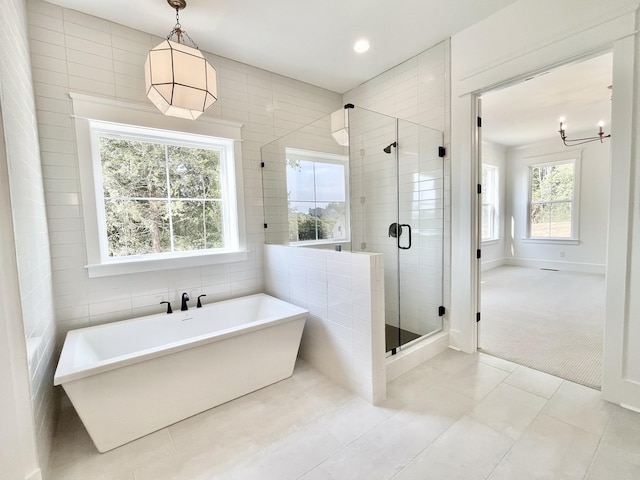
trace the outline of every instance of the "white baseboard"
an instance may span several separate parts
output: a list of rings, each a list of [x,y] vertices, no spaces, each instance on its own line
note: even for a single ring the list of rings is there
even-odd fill
[[[544,268],[553,269],[561,271],[568,271],[582,273],[605,274],[606,266],[603,264],[596,264],[572,262],[552,261],[548,260],[515,258],[506,258],[504,265],[538,268]]]
[[[506,258],[503,257],[501,258],[485,261],[484,260],[481,264],[481,270],[482,272],[486,271],[502,266],[506,264]]]

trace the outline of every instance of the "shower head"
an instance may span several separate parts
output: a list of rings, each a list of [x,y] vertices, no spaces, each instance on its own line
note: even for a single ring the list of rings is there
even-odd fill
[[[392,153],[391,152],[391,147],[396,147],[398,143],[394,142],[392,143],[383,149],[384,152],[388,154]]]

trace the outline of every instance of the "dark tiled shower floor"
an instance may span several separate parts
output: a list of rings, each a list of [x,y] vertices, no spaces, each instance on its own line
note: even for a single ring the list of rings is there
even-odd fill
[[[396,326],[385,324],[385,328],[386,350],[387,352],[399,346],[409,342],[416,339],[420,337],[420,335],[410,331],[405,330]]]

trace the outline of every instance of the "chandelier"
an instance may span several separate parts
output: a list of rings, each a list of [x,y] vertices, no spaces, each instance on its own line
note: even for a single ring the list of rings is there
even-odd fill
[[[195,43],[181,26],[179,19],[179,11],[186,7],[186,0],[167,0],[168,4],[176,10],[176,24],[165,40],[149,51],[145,64],[145,73],[146,93],[148,98],[162,113],[166,115],[195,120],[217,100],[217,91],[216,72],[214,68],[204,57]],[[192,46],[182,43],[186,38]]]
[[[610,138],[612,134],[605,135],[603,130],[604,124],[602,121],[598,123],[598,130],[597,135],[589,137],[571,139],[567,138],[566,130],[567,128],[564,117],[560,117],[560,128],[559,132],[562,140],[565,146],[574,146],[583,144],[595,141],[599,141],[602,143],[605,138]]]

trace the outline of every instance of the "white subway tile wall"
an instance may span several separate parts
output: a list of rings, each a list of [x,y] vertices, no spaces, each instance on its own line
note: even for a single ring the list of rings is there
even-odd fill
[[[260,146],[329,113],[341,106],[341,95],[224,58],[205,53],[218,72],[219,99],[205,115],[238,121],[244,123],[242,144],[245,215],[249,261],[230,264],[88,279],[85,269],[86,256],[76,149],[69,91],[136,103],[149,103],[145,95],[143,66],[148,50],[163,39],[39,0],[29,0],[28,6],[37,111],[44,170],[44,179],[53,256],[52,263],[59,338],[69,329],[159,312],[164,308],[158,302],[168,300],[178,305],[182,291],[187,291],[193,300],[200,294],[208,295],[202,300],[208,302],[263,291],[262,243],[264,239],[260,161]]]
[[[27,348],[32,400],[40,465],[46,468],[54,429],[54,413],[55,403],[51,384],[56,331],[45,195],[43,188],[43,177],[55,177],[41,165],[27,32],[27,13],[24,0],[8,0],[2,4],[2,15],[0,19],[0,41],[5,47],[0,65],[1,95],[12,208],[17,262],[25,338]],[[64,138],[64,132],[58,130],[57,124],[52,124],[50,129],[45,131],[46,138]],[[51,207],[51,214],[56,217],[66,214],[55,202]],[[58,81],[55,69],[59,67],[53,57],[51,64],[53,82]],[[45,60],[39,58],[33,72],[39,70],[38,65],[47,64]],[[10,322],[19,319],[5,319]]]
[[[270,294],[309,310],[299,354],[304,359],[338,383],[357,393],[369,401],[374,403],[384,400],[386,393],[383,298],[384,292],[383,256],[379,254],[336,252],[330,250],[272,245],[265,245],[265,291]]]

